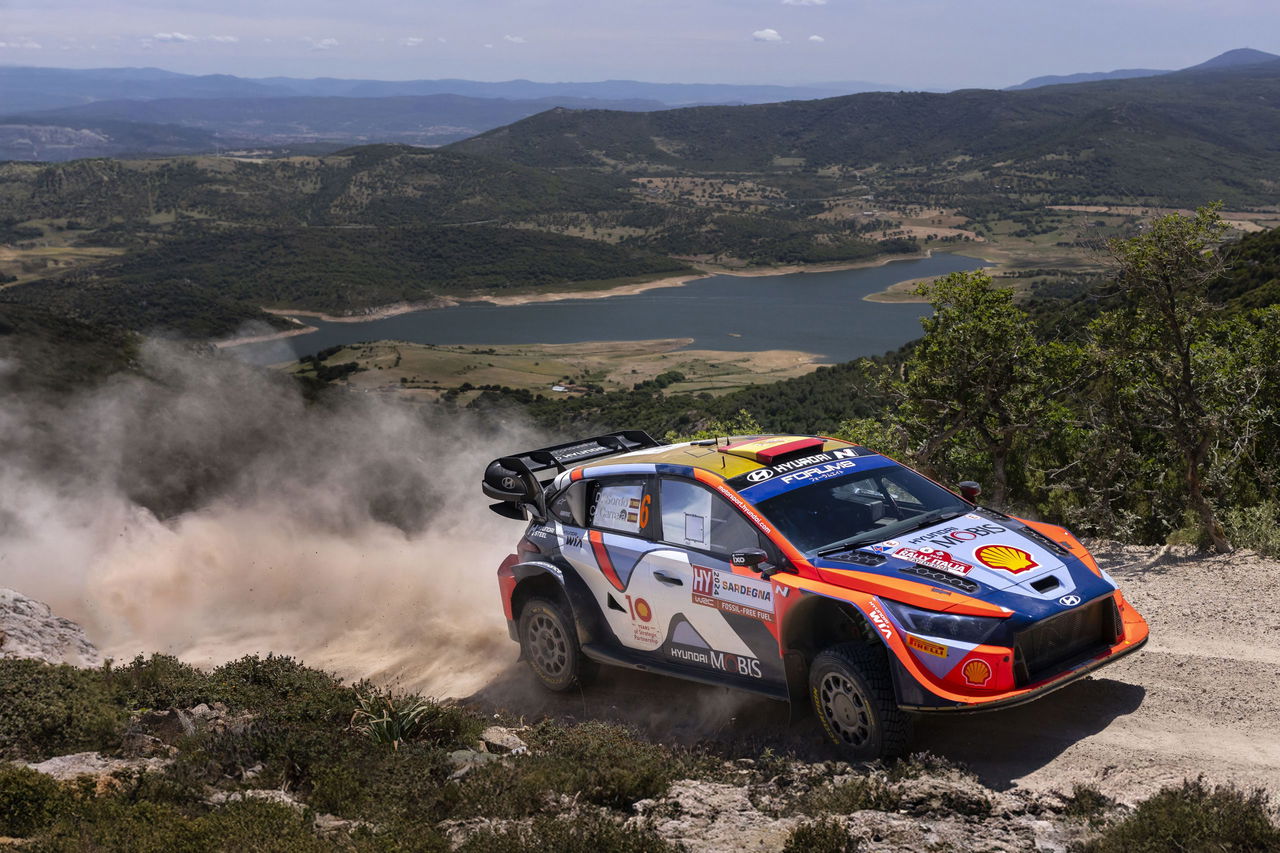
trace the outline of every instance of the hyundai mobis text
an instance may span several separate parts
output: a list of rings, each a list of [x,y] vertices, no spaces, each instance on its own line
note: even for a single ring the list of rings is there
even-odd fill
[[[976,505],[977,484],[961,484],[966,498],[867,448],[831,439],[796,436],[747,436],[663,446],[641,431],[625,431],[498,458],[486,468],[482,486],[499,515],[529,522],[515,551],[497,569],[510,634],[541,683],[556,691],[586,683],[602,663],[637,668],[812,706],[829,737],[853,760],[889,757],[906,749],[912,714],[970,712],[1005,707],[1035,699],[1141,648],[1148,636],[1148,626],[1078,540],[1062,527],[1015,518]]]

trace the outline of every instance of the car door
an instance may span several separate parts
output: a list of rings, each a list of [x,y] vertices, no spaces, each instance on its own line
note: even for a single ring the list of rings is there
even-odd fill
[[[644,652],[654,651],[663,643],[662,616],[656,606],[657,594],[662,588],[657,578],[643,566],[646,558],[657,546],[652,533],[656,528],[652,511],[653,497],[653,477],[631,475],[593,479],[586,483],[586,536],[570,538],[561,549],[563,556],[573,564],[588,587],[605,621],[622,646]]]
[[[658,547],[646,555],[642,567],[657,583],[652,592],[655,613],[661,613],[666,636],[660,650],[669,660],[739,678],[782,681],[782,673],[774,627],[773,585],[750,572],[736,573],[729,562],[733,551],[769,546],[759,532],[735,507],[700,484],[678,477],[659,478],[657,530]]]

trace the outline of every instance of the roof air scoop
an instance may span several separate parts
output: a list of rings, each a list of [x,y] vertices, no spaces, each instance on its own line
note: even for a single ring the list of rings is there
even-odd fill
[[[741,457],[765,465],[774,464],[791,457],[821,452],[825,443],[823,439],[811,437],[780,436],[760,439],[751,439],[718,448],[720,452]]]

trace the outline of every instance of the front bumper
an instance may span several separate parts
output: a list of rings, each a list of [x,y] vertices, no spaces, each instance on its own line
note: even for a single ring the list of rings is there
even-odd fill
[[[1006,695],[966,702],[939,704],[918,704],[900,703],[899,707],[904,710],[919,713],[936,713],[953,714],[978,713],[1014,707],[1036,700],[1083,678],[1100,668],[1135,652],[1145,646],[1149,636],[1143,635],[1139,640],[1121,646],[1071,667],[1040,684]],[[912,677],[904,671],[898,675],[908,678]]]

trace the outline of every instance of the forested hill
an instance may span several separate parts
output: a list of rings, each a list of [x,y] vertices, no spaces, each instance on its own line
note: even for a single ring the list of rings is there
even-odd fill
[[[929,187],[934,195],[972,193],[993,187],[1013,193],[1040,193],[1055,200],[1135,200],[1192,205],[1220,198],[1234,205],[1274,203],[1274,175],[1280,172],[1280,61],[1220,70],[1194,70],[1159,76],[1020,91],[967,90],[950,93],[869,93],[812,101],[738,107],[706,107],[643,113],[551,111],[456,144],[457,150],[507,158],[529,165],[651,172],[784,171],[832,166],[901,170],[899,185]]]

